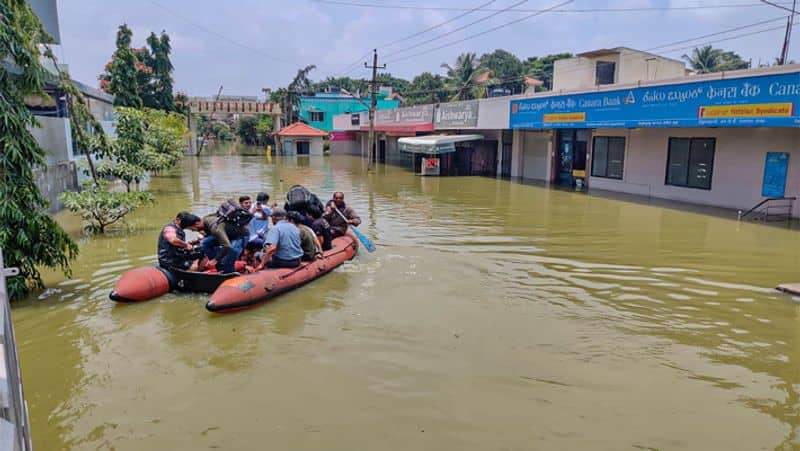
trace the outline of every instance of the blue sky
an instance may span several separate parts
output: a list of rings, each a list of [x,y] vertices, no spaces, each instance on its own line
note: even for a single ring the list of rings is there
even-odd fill
[[[677,9],[637,12],[547,13],[455,45],[421,55],[425,50],[482,32],[530,13],[506,12],[457,32],[453,30],[491,14],[480,10],[411,40],[385,48],[379,46],[449,20],[463,12],[358,7],[314,2],[310,0],[239,0],[233,1],[187,0],[147,0],[131,1],[109,0],[58,0],[62,45],[56,54],[69,65],[74,78],[96,87],[96,77],[112,54],[117,26],[125,21],[134,32],[134,46],[142,45],[149,32],[166,30],[172,38],[176,88],[192,95],[213,95],[221,84],[225,94],[256,95],[262,87],[284,87],[299,67],[315,63],[319,68],[311,74],[316,79],[338,73],[378,45],[379,54],[388,54],[418,42],[451,33],[419,48],[388,58],[388,72],[407,79],[423,71],[442,73],[441,62],[452,63],[459,53],[470,51],[480,54],[501,47],[522,58],[565,51],[578,52],[607,47],[624,46],[645,50],[732,28],[786,16],[784,12],[769,6],[758,6],[759,0],[577,0],[561,9],[672,7],[710,6],[703,9]],[[784,32],[780,29],[713,44],[734,51],[753,61],[771,61],[778,55]],[[436,7],[473,8],[490,0],[340,0],[345,2]],[[785,19],[653,51],[675,59],[691,50],[684,47],[785,25]],[[528,0],[517,8],[545,9],[564,1]],[[796,27],[790,58],[800,61],[800,27]],[[523,0],[496,0],[486,8],[502,9]],[[358,68],[348,75],[366,78],[368,71]],[[724,5],[757,5],[752,7],[728,7]],[[408,60],[392,61],[408,55]]]

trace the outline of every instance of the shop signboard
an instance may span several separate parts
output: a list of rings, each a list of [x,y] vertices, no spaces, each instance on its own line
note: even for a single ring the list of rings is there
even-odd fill
[[[376,111],[376,120],[377,124],[386,125],[406,125],[432,123],[434,106],[429,104],[410,107]]]
[[[441,103],[436,110],[434,123],[435,129],[453,129],[476,128],[478,120],[478,100],[448,103]]]
[[[800,72],[793,73],[696,82],[662,86],[643,87],[591,93],[530,98],[511,101],[510,106],[510,127],[514,129],[599,128],[730,127],[800,127]]]
[[[769,198],[780,198],[784,197],[788,167],[789,153],[781,152],[767,152],[766,157],[764,173],[762,185],[762,196]]]

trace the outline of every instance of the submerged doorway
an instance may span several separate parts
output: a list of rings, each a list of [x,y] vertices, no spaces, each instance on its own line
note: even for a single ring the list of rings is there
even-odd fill
[[[590,133],[588,129],[565,129],[557,131],[557,138],[556,175],[555,179],[557,185],[569,187],[575,187],[578,182],[581,187],[585,187],[586,171],[587,144]]]

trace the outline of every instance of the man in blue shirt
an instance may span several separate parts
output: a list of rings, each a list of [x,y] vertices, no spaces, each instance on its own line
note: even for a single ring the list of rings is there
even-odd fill
[[[261,263],[257,270],[261,270],[265,267],[274,268],[293,268],[300,265],[301,258],[304,254],[301,245],[301,240],[298,228],[293,224],[286,220],[286,211],[281,208],[275,208],[271,215],[273,226],[267,233],[264,244],[265,252]]]
[[[263,245],[263,240],[268,230],[268,226],[270,221],[271,210],[269,207],[269,195],[264,192],[260,192],[256,199],[256,203],[251,210],[253,218],[249,224],[249,230],[250,232],[249,241],[255,241]]]

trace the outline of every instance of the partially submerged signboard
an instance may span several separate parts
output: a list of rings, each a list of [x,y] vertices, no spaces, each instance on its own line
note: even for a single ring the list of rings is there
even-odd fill
[[[515,100],[510,103],[510,127],[536,129],[567,128],[644,128],[669,127],[800,127],[800,114],[797,107],[800,100],[800,72],[785,74],[769,75],[636,88],[571,95],[562,95]]]
[[[434,122],[435,129],[455,129],[476,128],[478,120],[478,100],[448,103],[441,103],[436,110]]]

